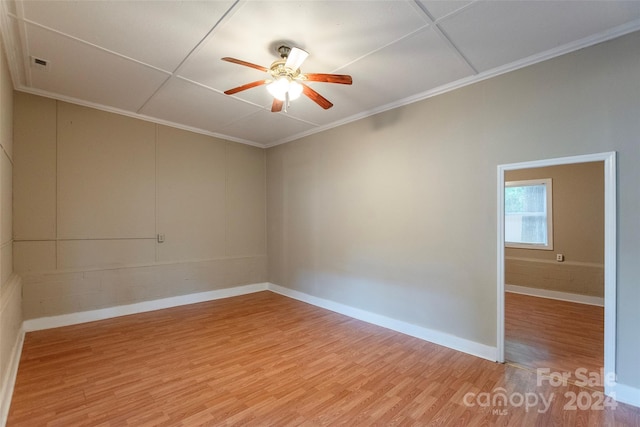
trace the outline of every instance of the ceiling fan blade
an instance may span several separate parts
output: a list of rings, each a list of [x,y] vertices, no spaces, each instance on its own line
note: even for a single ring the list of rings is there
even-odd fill
[[[224,61],[225,61],[245,66],[252,68],[257,69],[264,72],[268,72],[268,68],[255,64],[241,60],[229,57],[223,57],[225,58],[220,58]]]
[[[280,100],[274,98],[272,105],[271,111],[274,112],[279,112],[282,110],[284,102]]]
[[[313,101],[315,102],[324,109],[332,108],[333,104],[317,92],[308,86],[302,83],[303,89],[303,93]]]
[[[308,81],[322,82],[343,84],[350,85],[352,84],[352,77],[348,75],[334,74],[310,73],[305,73],[306,79]]]
[[[306,59],[310,55],[305,51],[296,47],[292,47],[285,63],[285,67],[295,71],[295,70],[299,69],[302,64]]]
[[[249,89],[255,87],[265,84],[268,80],[258,80],[260,81],[256,81],[234,88],[224,91],[225,94],[230,95]]]

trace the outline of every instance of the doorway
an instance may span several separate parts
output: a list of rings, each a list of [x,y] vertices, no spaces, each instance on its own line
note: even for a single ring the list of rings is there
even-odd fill
[[[498,343],[498,362],[505,362],[505,220],[504,216],[505,208],[505,176],[510,171],[565,165],[596,162],[604,162],[604,372],[611,377],[615,371],[615,331],[616,309],[616,164],[616,156],[615,152],[602,153],[502,165],[498,166],[498,287],[497,297],[498,301],[497,329]],[[610,394],[612,384],[605,383],[605,393]]]

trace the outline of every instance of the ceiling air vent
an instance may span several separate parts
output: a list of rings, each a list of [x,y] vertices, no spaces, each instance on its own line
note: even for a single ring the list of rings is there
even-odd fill
[[[43,71],[48,71],[50,66],[50,62],[48,60],[32,56],[30,57],[31,61],[31,67],[39,69]]]

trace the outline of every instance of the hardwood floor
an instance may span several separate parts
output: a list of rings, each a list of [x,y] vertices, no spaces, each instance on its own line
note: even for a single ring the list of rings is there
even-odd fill
[[[505,297],[505,360],[533,369],[549,368],[551,372],[568,372],[572,374],[572,379],[576,381],[576,370],[583,369],[578,374],[585,372],[596,374],[602,379],[601,370],[604,364],[604,308],[600,307],[506,292]],[[598,384],[594,381],[589,385],[596,390],[603,390],[603,384]]]
[[[7,426],[159,426],[236,425],[241,426],[360,425],[542,425],[640,425],[640,409],[618,403],[617,408],[574,409],[573,397],[585,392],[581,404],[589,398],[589,407],[598,404],[595,392],[569,384],[555,387],[543,378],[539,386],[534,372],[487,361],[268,292],[260,293],[32,333],[26,336]],[[501,405],[500,395],[507,397],[507,404]],[[550,401],[548,408],[540,399]]]

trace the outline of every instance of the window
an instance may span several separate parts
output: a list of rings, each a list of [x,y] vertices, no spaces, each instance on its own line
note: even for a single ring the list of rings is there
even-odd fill
[[[505,182],[505,241],[506,247],[549,250],[553,250],[552,203],[552,179],[543,179]]]

